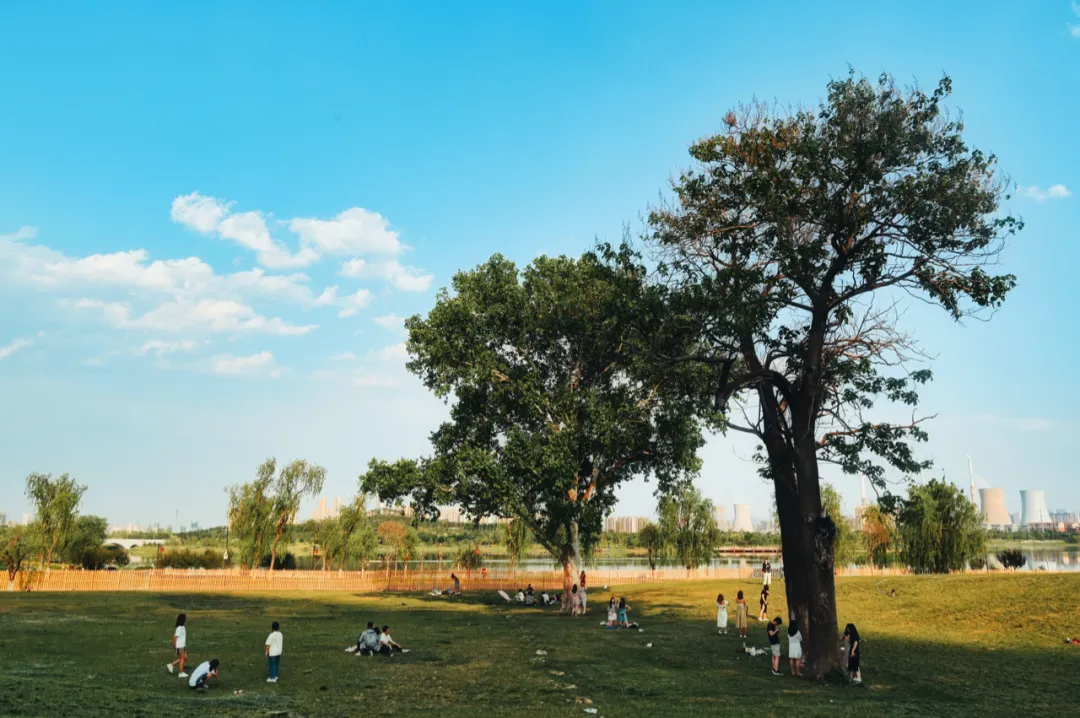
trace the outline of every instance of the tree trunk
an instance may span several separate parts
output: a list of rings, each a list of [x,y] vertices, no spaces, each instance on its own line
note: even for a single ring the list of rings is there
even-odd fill
[[[276,562],[276,544],[271,547],[271,559],[269,569],[272,575],[274,570],[274,566]]]
[[[577,521],[570,524],[570,541],[562,547],[560,558],[563,568],[563,594],[561,604],[561,612],[566,613],[572,611],[574,597],[572,593],[572,588],[578,573],[580,554],[579,532]]]
[[[806,653],[806,659],[809,675],[819,679],[843,667],[837,623],[836,610],[833,546],[836,528],[831,517],[823,517],[816,455],[817,447],[812,434],[807,435],[798,444],[797,470],[799,490],[798,494],[800,518],[801,567],[805,573],[804,582],[807,600],[808,620],[807,630],[809,642]]]
[[[809,632],[809,621],[806,585],[806,573],[801,552],[801,526],[799,506],[799,495],[794,489],[794,473],[790,467],[774,467],[774,486],[781,537],[785,592],[788,606],[788,622],[796,621],[805,637]]]

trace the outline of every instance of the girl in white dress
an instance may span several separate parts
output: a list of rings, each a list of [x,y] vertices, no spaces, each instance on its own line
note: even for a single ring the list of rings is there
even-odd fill
[[[716,604],[718,608],[717,619],[718,634],[727,634],[728,618],[728,604],[723,594],[719,594],[716,600]]]
[[[789,639],[789,649],[788,654],[790,671],[792,676],[802,676],[801,670],[802,660],[802,638],[801,633],[798,628],[798,623],[793,620],[790,624],[788,629]]]

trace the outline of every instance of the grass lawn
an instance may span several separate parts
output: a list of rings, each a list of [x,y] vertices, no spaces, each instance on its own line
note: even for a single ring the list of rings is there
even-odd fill
[[[590,592],[590,616],[576,620],[540,610],[497,605],[488,595],[451,599],[411,595],[300,594],[271,595],[135,594],[0,594],[0,716],[430,716],[584,716],[588,707],[609,718],[672,716],[906,716],[1069,715],[1080,700],[1080,647],[1064,646],[1063,636],[1080,634],[1080,575],[982,575],[839,580],[840,623],[856,622],[864,638],[863,687],[770,676],[767,659],[737,655],[738,638],[716,635],[714,597],[719,590],[732,599],[740,587],[755,605],[759,585],[749,582],[687,582]],[[191,666],[215,656],[222,661],[222,675],[208,694],[197,695],[165,670],[175,614],[187,612]],[[414,650],[391,659],[355,657],[343,651],[369,619],[392,625],[395,639]],[[606,631],[598,626],[608,594],[625,595],[646,632]],[[262,645],[272,620],[281,621],[286,640],[279,684],[267,685]],[[765,646],[764,625],[751,620],[752,645]],[[769,613],[786,615],[782,600]]]

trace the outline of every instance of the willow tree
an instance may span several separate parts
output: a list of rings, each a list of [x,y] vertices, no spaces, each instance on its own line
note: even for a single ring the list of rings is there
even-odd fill
[[[713,504],[695,488],[687,486],[660,499],[658,506],[659,532],[670,552],[687,570],[708,564],[715,556],[715,550],[720,537],[713,514]]]
[[[87,487],[79,484],[67,474],[54,478],[51,474],[32,473],[27,477],[25,487],[26,495],[35,505],[35,520],[33,526],[38,538],[36,542],[41,552],[41,567],[48,571],[55,555],[61,550],[74,532],[78,517],[78,508]]]
[[[431,435],[432,456],[389,463],[374,461],[361,479],[361,489],[392,501],[409,494],[418,517],[438,517],[437,504],[458,504],[476,519],[492,515],[520,520],[546,550],[562,564],[566,597],[583,557],[599,539],[603,518],[615,505],[618,487],[635,477],[656,477],[661,488],[672,486],[697,469],[701,432],[678,381],[645,373],[646,367],[626,340],[638,324],[660,319],[660,294],[645,282],[644,271],[632,263],[616,268],[587,253],[579,259],[539,257],[522,271],[500,255],[453,278],[453,294],[443,290],[428,316],[408,319],[410,368],[437,395],[451,401],[450,418]]]
[[[757,104],[725,116],[726,131],[693,143],[689,152],[698,164],[674,180],[675,201],[649,213],[650,240],[666,283],[679,286],[681,327],[693,338],[680,355],[653,352],[668,362],[694,362],[713,371],[705,392],[714,408],[737,418],[725,427],[757,437],[764,476],[773,483],[780,524],[788,601],[808,630],[807,658],[811,675],[820,676],[838,666],[833,544],[836,528],[821,506],[820,464],[831,461],[847,473],[863,473],[882,489],[888,466],[910,474],[925,468],[910,444],[926,438],[918,416],[894,421],[900,406],[918,404],[917,387],[931,377],[927,368],[909,363],[921,357],[914,340],[900,328],[902,304],[907,294],[939,307],[955,318],[1001,305],[1015,278],[990,272],[1005,241],[1021,224],[998,211],[1004,188],[993,156],[966,146],[962,123],[942,111],[952,83],[945,77],[931,94],[897,87],[887,75],[874,82],[851,75],[828,84],[827,98],[815,109],[779,110]]]

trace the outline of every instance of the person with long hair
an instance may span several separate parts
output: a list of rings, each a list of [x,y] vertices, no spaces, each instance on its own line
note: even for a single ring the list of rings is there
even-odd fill
[[[727,633],[728,621],[728,602],[722,593],[717,596],[716,602],[717,608],[717,623],[718,633],[722,635]]]
[[[176,618],[174,634],[172,641],[176,657],[177,658],[166,666],[167,670],[173,674],[174,667],[178,667],[179,673],[178,677],[183,678],[188,677],[188,674],[184,672],[184,665],[187,657],[186,644],[186,613],[180,613]]]
[[[737,592],[736,609],[736,625],[739,638],[747,638],[748,609],[748,605],[744,597],[744,593],[741,590]]]
[[[843,636],[848,645],[847,654],[847,669],[851,680],[856,683],[861,683],[860,656],[861,658],[861,638],[854,624],[850,623],[846,625]]]
[[[797,622],[793,619],[788,628],[789,648],[788,655],[790,672],[792,676],[802,676],[801,670],[802,662],[802,635]]]
[[[765,621],[768,611],[769,589],[767,585],[762,587],[759,601],[760,609],[758,620]]]

